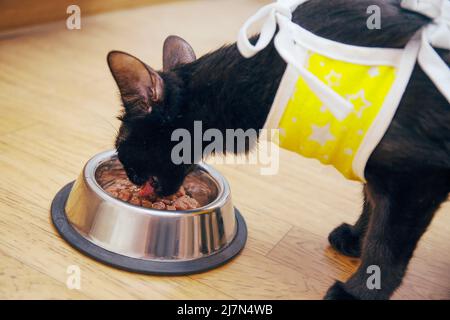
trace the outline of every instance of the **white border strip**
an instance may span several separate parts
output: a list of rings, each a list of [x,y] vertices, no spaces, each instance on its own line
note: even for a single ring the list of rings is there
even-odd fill
[[[404,49],[382,48],[357,46],[345,44],[324,38],[320,37],[296,24],[282,16],[278,16],[280,28],[287,27],[292,29],[292,34],[297,44],[306,48],[312,51],[333,59],[363,65],[382,65],[397,66],[400,62],[402,58]]]
[[[380,110],[377,116],[368,130],[353,160],[353,164],[352,165],[354,173],[365,182],[366,182],[364,173],[367,162],[372,153],[384,136],[391,123],[403,96],[416,63],[418,54],[420,47],[420,41],[416,39],[410,41],[404,50],[404,54],[398,67],[397,76],[389,92],[386,97]]]
[[[285,110],[285,108],[292,96],[295,91],[296,85],[300,75],[295,67],[289,64],[288,64],[285,72],[280,83],[271,108],[265,123],[264,128],[267,129],[279,129],[279,124]],[[303,57],[298,57],[303,61],[306,56],[306,51]]]

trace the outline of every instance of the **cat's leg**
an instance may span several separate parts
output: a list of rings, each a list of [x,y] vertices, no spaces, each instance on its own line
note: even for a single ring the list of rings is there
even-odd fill
[[[354,257],[360,257],[361,253],[361,244],[367,229],[368,224],[372,209],[367,194],[366,186],[364,186],[363,194],[364,198],[362,213],[357,221],[353,226],[346,223],[342,224],[333,230],[329,235],[328,239],[330,244],[334,249],[343,254],[347,256]]]
[[[450,176],[445,172],[433,174],[423,171],[421,175],[396,175],[384,176],[383,179],[372,179],[367,188],[368,196],[372,205],[372,213],[369,221],[367,233],[363,241],[361,263],[358,269],[346,283],[336,282],[327,292],[325,299],[388,299],[400,284],[405,273],[407,266],[419,239],[425,231],[438,207],[448,197]],[[379,269],[380,288],[369,286],[377,275]]]

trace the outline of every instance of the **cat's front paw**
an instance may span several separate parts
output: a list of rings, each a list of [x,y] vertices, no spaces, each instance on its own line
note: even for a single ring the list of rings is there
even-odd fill
[[[330,244],[334,249],[343,254],[347,256],[354,257],[360,257],[361,253],[360,237],[352,232],[352,226],[345,223],[334,229],[329,235],[328,238]]]
[[[323,299],[326,300],[358,300],[358,299],[349,293],[345,291],[344,285],[341,281],[336,281],[333,286],[330,287]]]

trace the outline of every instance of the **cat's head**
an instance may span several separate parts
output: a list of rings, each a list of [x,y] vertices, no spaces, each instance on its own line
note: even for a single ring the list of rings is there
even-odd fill
[[[175,102],[167,92],[171,86],[166,80],[170,79],[171,70],[179,65],[189,63],[196,59],[194,52],[189,44],[179,37],[171,36],[164,42],[163,57],[163,72],[157,72],[138,59],[126,53],[115,51],[110,52],[107,58],[109,67],[119,88],[124,108],[123,113],[119,118],[122,122],[115,143],[119,158],[130,180],[137,185],[142,185],[151,178],[155,178],[155,191],[162,196],[175,193],[181,185],[186,174],[192,170],[193,165],[187,164],[175,164],[171,158],[172,150],[174,143],[170,141],[173,130],[177,129],[173,111]]]

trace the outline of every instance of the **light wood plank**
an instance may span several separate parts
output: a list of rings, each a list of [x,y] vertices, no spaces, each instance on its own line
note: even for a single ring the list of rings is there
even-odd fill
[[[52,21],[61,20],[65,21],[69,15],[66,13],[67,7],[73,4],[77,4],[80,8],[83,15],[89,15],[101,12],[121,9],[138,6],[160,3],[164,1],[160,0],[137,0],[133,1],[121,0],[111,0],[107,1],[95,0],[79,0],[75,2],[70,0],[49,0],[38,2],[31,0],[13,1],[15,0],[2,0],[0,15],[0,30],[7,30]]]
[[[317,286],[317,282],[283,263],[279,263],[263,256],[254,251],[248,247],[239,257],[224,267],[211,271],[206,274],[195,275],[191,277],[212,287],[220,288],[221,291],[238,299],[320,299],[322,295],[322,289]]]
[[[75,289],[68,289],[66,285],[57,281],[17,260],[10,257],[5,254],[0,250],[0,297],[11,299],[87,299],[89,298]]]
[[[290,266],[297,270],[303,275],[316,279],[317,283],[325,284],[322,289],[325,290],[335,279],[344,281],[355,271],[359,264],[359,260],[343,256],[331,249],[328,244],[325,237],[316,236],[298,227],[294,227],[288,234],[267,256],[276,261]],[[402,286],[398,289],[393,298],[398,299],[450,299],[448,272],[450,268],[448,247],[441,249],[437,246],[432,249],[439,251],[439,257],[434,253],[426,249],[429,245],[433,246],[433,238],[437,232],[430,231],[422,240],[410,264],[409,269]],[[433,223],[438,225],[440,220]],[[449,238],[448,234],[443,238]]]

